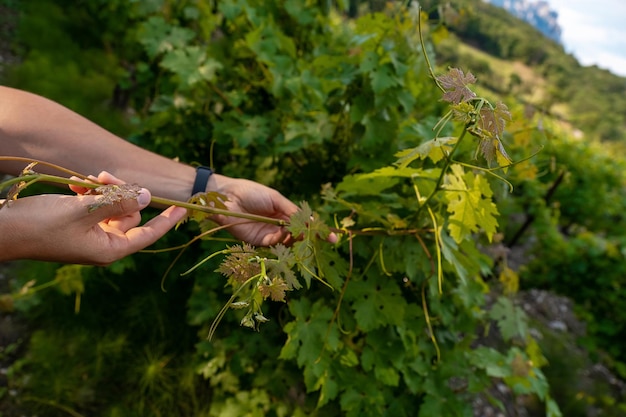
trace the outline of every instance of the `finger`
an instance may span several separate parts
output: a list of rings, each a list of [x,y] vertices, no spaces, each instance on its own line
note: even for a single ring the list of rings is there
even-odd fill
[[[87,187],[85,187],[73,184],[69,184],[68,186],[70,190],[76,193],[77,194],[84,194],[89,193],[87,192],[91,190],[91,188]],[[70,179],[72,180],[86,182],[94,182],[97,180],[96,177],[90,176],[86,179],[83,179],[75,176],[71,176]]]
[[[139,225],[141,221],[141,215],[139,211],[135,212],[125,216],[105,219],[104,224],[111,228],[113,228],[125,233],[129,230]]]
[[[101,171],[97,178],[97,181],[102,184],[111,184],[120,185],[125,183],[124,181],[119,179],[110,173],[106,171]]]
[[[129,253],[138,251],[154,243],[181,220],[186,216],[187,210],[181,207],[171,206],[142,226],[133,228],[126,233]]]
[[[299,210],[298,206],[288,199],[281,194],[277,192],[277,197],[273,199],[274,206],[277,213],[282,213],[286,220],[288,220],[290,216],[294,214]]]
[[[151,199],[151,193],[146,189],[142,188],[139,192],[136,198],[121,199],[121,201],[106,205],[101,206],[89,213],[91,220],[96,219],[97,223],[107,219],[115,219],[131,215],[138,212],[149,204]],[[93,202],[97,202],[100,199],[105,197],[98,196],[93,199]]]

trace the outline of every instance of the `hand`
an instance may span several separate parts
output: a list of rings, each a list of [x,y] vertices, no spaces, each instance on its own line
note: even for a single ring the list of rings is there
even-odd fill
[[[292,215],[298,211],[298,207],[277,191],[261,184],[253,181],[222,176],[218,174],[213,174],[215,191],[227,196],[228,200],[225,204],[230,211],[258,215],[288,221]],[[295,239],[285,227],[259,222],[255,222],[239,218],[217,215],[212,218],[221,225],[231,225],[227,230],[236,238],[256,246],[271,246],[280,243],[287,245],[292,244]],[[337,242],[337,236],[332,232],[328,239],[332,243]]]
[[[299,209],[296,205],[275,190],[253,181],[242,179],[232,178],[214,174],[216,187],[215,191],[225,195],[229,200],[225,203],[229,211],[258,215],[288,221],[291,215]],[[280,243],[288,245],[292,242],[293,238],[286,228],[276,225],[220,215],[216,215],[212,218],[221,225],[231,225],[227,230],[236,238],[256,246],[270,246]]]
[[[138,227],[141,218],[139,212],[149,204],[151,196],[148,190],[142,188],[137,199],[130,199],[89,212],[87,207],[101,197],[93,195],[42,195],[21,198],[0,210],[0,245],[5,259],[31,259],[69,263],[105,265],[138,251],[155,242],[185,216],[186,210],[179,207],[170,207],[141,227]],[[107,173],[103,173],[97,178],[100,183],[122,183],[118,179]],[[76,191],[85,191],[80,187],[72,187]]]

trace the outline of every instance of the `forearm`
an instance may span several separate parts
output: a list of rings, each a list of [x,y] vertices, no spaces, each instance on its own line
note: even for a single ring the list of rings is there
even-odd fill
[[[0,155],[26,157],[53,163],[86,175],[95,174],[106,170],[130,183],[136,183],[151,190],[154,195],[177,200],[186,200],[190,195],[195,175],[194,168],[140,148],[116,136],[81,116],[58,104],[42,97],[21,91],[0,86]],[[15,175],[25,167],[24,163],[0,162],[0,171]],[[40,171],[51,172],[38,167]]]
[[[14,260],[19,258],[18,254],[15,253],[15,249],[18,248],[13,240],[14,236],[16,236],[14,222],[7,221],[6,216],[6,206],[5,209],[0,211],[0,263],[7,261]],[[4,204],[6,200],[0,199],[0,205]],[[17,245],[19,245],[18,241]]]

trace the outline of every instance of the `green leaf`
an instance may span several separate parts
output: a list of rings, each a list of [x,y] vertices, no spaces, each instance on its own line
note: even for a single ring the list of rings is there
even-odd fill
[[[138,40],[144,47],[149,57],[153,59],[159,54],[183,47],[196,36],[193,30],[176,26],[173,26],[166,22],[164,18],[160,16],[152,16],[140,26],[138,34]]]
[[[294,317],[294,321],[288,322],[284,329],[288,336],[287,340],[281,350],[279,357],[281,359],[296,359],[298,366],[304,366],[314,364],[320,357],[324,348],[334,351],[339,345],[338,332],[336,326],[329,327],[329,323],[333,313],[321,300],[312,305],[309,301],[305,299],[289,301],[289,310]]]
[[[366,115],[362,122],[365,127],[365,132],[362,138],[362,144],[366,147],[373,147],[379,144],[388,142],[390,138],[396,135],[394,123],[379,115]]]
[[[54,279],[60,292],[65,295],[69,295],[73,293],[80,294],[84,292],[83,272],[86,268],[90,268],[89,266],[81,265],[64,265],[57,269]]]
[[[512,301],[506,297],[499,297],[489,313],[489,317],[497,322],[500,331],[504,340],[508,341],[516,337],[518,337],[525,341],[528,332],[527,321],[527,317],[522,309],[514,305]]]
[[[271,261],[267,263],[267,268],[269,276],[278,276],[282,278],[287,285],[289,290],[298,289],[302,287],[295,274],[292,269],[296,262],[296,257],[290,249],[281,244],[279,244],[271,248],[270,247],[270,252],[276,256],[276,262]]]
[[[496,378],[502,378],[510,376],[514,374],[506,356],[503,355],[494,349],[489,347],[479,347],[469,352],[470,363],[485,371],[490,376]]]
[[[360,175],[359,178],[362,179],[378,178],[379,177],[387,178],[392,177],[409,178],[413,178],[418,177],[422,175],[424,171],[420,168],[400,167],[387,166],[376,170],[372,172]]]
[[[335,379],[331,376],[331,372],[327,369],[319,378],[315,384],[312,390],[320,390],[320,395],[318,400],[317,407],[321,407],[330,401],[336,398],[339,392],[339,385]]]
[[[271,121],[270,116],[257,115],[253,116],[249,115],[229,114],[221,121],[216,122],[214,127],[216,131],[216,136],[223,138],[224,137],[237,143],[240,147],[245,148],[254,145],[266,142],[271,132]]]
[[[406,300],[402,297],[401,292],[397,284],[391,278],[377,276],[373,275],[366,280],[350,282],[346,295],[346,299],[351,301],[357,323],[363,331],[371,331],[382,326],[389,325],[399,325],[403,320],[406,309]]]
[[[562,414],[556,401],[549,397],[546,401],[546,417],[562,417]]]
[[[481,260],[490,260],[487,256],[481,253],[477,250],[476,246],[472,240],[466,240],[458,244],[440,225],[439,232],[442,253],[443,257],[465,285],[483,272],[481,269]]]
[[[469,238],[472,234],[482,229],[490,241],[497,230],[498,223],[497,219],[498,211],[491,198],[492,192],[488,183],[483,177],[470,172],[466,174],[460,165],[451,165],[451,172],[446,177],[446,181],[442,186],[446,191],[445,195],[448,202],[447,212],[451,213],[449,218],[448,227],[450,234],[457,243]]]
[[[315,144],[319,144],[332,137],[333,131],[333,125],[328,118],[327,113],[318,112],[309,115],[305,120],[290,120],[285,127],[284,136],[284,143],[280,143],[278,147],[281,152],[295,151]]]
[[[439,137],[425,142],[414,148],[406,149],[395,154],[398,159],[395,164],[401,168],[405,168],[412,162],[418,159],[422,160],[428,157],[435,163],[443,159],[445,155],[451,151],[452,147],[450,146],[457,142],[458,138],[456,137]]]
[[[179,49],[177,49],[167,52],[160,64],[164,68],[170,70],[180,78],[181,82],[184,87],[190,87],[201,81],[208,81],[210,82],[215,80],[217,70],[222,68],[222,64],[211,58],[207,58],[206,51],[197,46],[189,46]]]
[[[390,88],[400,84],[399,80],[395,75],[393,68],[389,65],[384,65],[379,67],[374,68],[370,74],[372,89],[376,94],[380,94],[386,90]]]
[[[305,234],[308,230],[308,225],[312,220],[313,216],[313,212],[310,206],[307,201],[302,201],[299,206],[299,210],[290,217],[290,225],[288,228],[289,232],[295,236],[299,236]]]
[[[381,173],[381,175],[362,174],[350,175],[345,176],[342,181],[336,187],[336,191],[340,193],[344,196],[359,195],[359,196],[378,195],[383,191],[396,185],[399,181],[395,178]]]

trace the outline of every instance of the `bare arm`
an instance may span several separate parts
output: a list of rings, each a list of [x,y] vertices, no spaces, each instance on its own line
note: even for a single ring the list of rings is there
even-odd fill
[[[140,148],[116,136],[88,120],[57,103],[36,95],[19,90],[0,86],[0,155],[27,157],[47,161],[87,175],[107,171],[128,182],[136,183],[150,190],[153,194],[172,199],[185,201],[189,198],[195,174],[194,168]],[[0,172],[18,174],[24,167],[24,163],[10,163],[0,162]]]
[[[135,183],[149,190],[153,195],[186,202],[190,196],[195,176],[195,168],[140,148],[118,137],[79,115],[53,101],[23,91],[0,86],[0,155],[26,157],[53,163],[86,175],[107,171],[129,183]],[[253,181],[212,174],[207,185],[207,191],[217,191],[227,196],[229,200],[226,204],[230,210],[286,220],[298,209],[295,205],[275,190]],[[284,228],[262,223],[242,223],[238,219],[221,216],[216,219],[221,224],[233,225],[228,229],[235,237],[255,245],[269,246],[280,242],[289,243],[290,237]],[[24,168],[24,164],[0,162],[0,172],[16,175]]]

